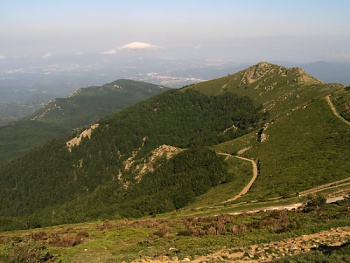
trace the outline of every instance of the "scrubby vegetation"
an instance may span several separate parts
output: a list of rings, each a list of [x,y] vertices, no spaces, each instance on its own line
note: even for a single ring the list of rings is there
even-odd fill
[[[349,199],[333,204],[322,204],[316,209],[305,211],[308,206],[314,206],[310,201],[322,197],[314,196],[300,209],[292,211],[271,211],[248,214],[235,215],[231,214],[209,215],[200,217],[184,216],[180,212],[171,214],[167,217],[136,220],[130,220],[126,219],[95,222],[84,224],[59,226],[37,230],[9,232],[0,234],[0,259],[8,259],[16,253],[21,254],[28,253],[58,262],[80,262],[84,260],[91,262],[97,261],[138,262],[142,259],[152,262],[152,260],[181,262],[185,257],[191,260],[198,259],[209,262],[233,262],[239,260],[249,260],[255,262],[260,262],[269,259],[278,262],[317,262],[324,260],[339,262],[347,262],[348,256],[349,226],[348,213]],[[17,262],[9,260],[3,262]]]

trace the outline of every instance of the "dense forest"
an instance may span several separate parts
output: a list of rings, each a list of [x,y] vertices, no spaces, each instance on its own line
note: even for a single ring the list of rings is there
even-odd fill
[[[216,96],[207,96],[195,91],[171,90],[102,119],[99,123],[99,127],[94,130],[90,139],[85,137],[79,146],[73,147],[71,153],[66,146],[66,142],[78,134],[65,138],[55,139],[24,156],[12,161],[7,165],[2,166],[0,172],[0,215],[3,229],[10,226],[22,227],[83,221],[90,219],[131,216],[138,217],[147,214],[153,214],[180,208],[192,201],[194,197],[204,193],[213,186],[230,180],[233,175],[227,173],[223,160],[204,146],[206,146],[232,139],[256,128],[268,113],[262,113],[262,106],[256,107],[248,97],[239,97],[229,92]],[[168,162],[160,160],[160,166],[155,172],[146,174],[138,184],[134,179],[133,166],[127,170],[124,163],[132,156],[136,163],[144,158],[153,150],[163,144],[166,144],[186,149]],[[123,187],[122,181],[129,182],[130,188]],[[16,221],[11,217],[22,218]]]

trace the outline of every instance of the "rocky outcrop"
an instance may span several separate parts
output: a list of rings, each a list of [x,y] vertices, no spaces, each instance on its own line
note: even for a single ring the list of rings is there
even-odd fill
[[[274,68],[274,65],[270,64],[266,62],[260,62],[258,64],[248,68],[244,73],[242,77],[241,82],[243,84],[249,84],[253,83],[262,78]]]
[[[295,76],[295,77],[294,81],[299,84],[311,85],[316,84],[320,84],[324,83],[320,80],[306,73],[302,68],[296,67],[294,68],[288,69],[286,73],[287,75],[291,75]]]
[[[272,64],[265,62],[260,62],[253,66],[252,66],[245,70],[240,72],[237,76],[241,86],[248,85],[258,82],[258,84],[255,89],[262,87],[265,91],[269,91],[273,89],[279,83],[275,82],[269,85],[265,84],[270,80],[274,78],[279,76],[284,78],[283,82],[289,84],[292,82],[299,84],[311,85],[318,84],[322,84],[322,82],[316,78],[308,74],[301,68],[297,67],[288,69],[284,67]],[[259,82],[257,81],[262,80]],[[287,78],[287,80],[284,79]]]
[[[169,145],[162,145],[157,148],[151,152],[151,153],[148,157],[144,159],[142,163],[137,165],[135,169],[136,172],[137,170],[137,176],[136,174],[135,179],[137,182],[141,181],[143,175],[149,172],[154,172],[157,167],[157,161],[161,159],[161,158],[165,158],[167,160],[171,159],[172,157],[182,151],[183,150]]]
[[[81,142],[83,138],[88,137],[90,140],[92,132],[92,131],[98,127],[99,125],[100,124],[95,124],[90,127],[90,128],[83,131],[79,136],[75,137],[69,141],[67,143],[66,141],[66,146],[67,146],[69,151],[71,152],[73,147],[80,145]]]

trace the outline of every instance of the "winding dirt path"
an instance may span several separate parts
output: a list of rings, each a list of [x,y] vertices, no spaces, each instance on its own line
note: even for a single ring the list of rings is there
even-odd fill
[[[249,190],[257,178],[258,174],[258,170],[256,162],[254,160],[239,156],[235,156],[227,153],[219,152],[219,154],[229,157],[238,158],[247,161],[251,162],[253,167],[253,174],[252,178],[248,184],[243,188],[241,192],[234,197],[223,202],[224,203],[225,203],[236,200],[246,194]],[[327,95],[326,98],[328,104],[332,111],[335,116],[348,125],[350,125],[350,122],[345,119],[341,116],[332,102],[330,98],[331,95]],[[339,182],[334,182],[332,183],[317,187],[316,188],[301,192],[300,194],[303,195],[316,192],[322,190],[326,188],[331,188],[333,185],[338,183]],[[348,178],[340,181],[338,181],[343,183],[346,181],[350,180],[350,178]]]
[[[350,122],[348,121],[340,115],[336,108],[332,102],[330,96],[332,95],[330,95],[326,96],[326,98],[327,102],[333,113],[336,117],[340,119],[340,120],[348,125],[350,125]]]
[[[257,178],[258,174],[258,169],[257,164],[254,160],[239,156],[235,156],[227,153],[224,153],[220,152],[219,154],[229,157],[238,158],[243,160],[248,161],[252,163],[253,170],[253,174],[252,178],[249,182],[241,191],[241,192],[234,197],[223,202],[223,203],[227,203],[228,202],[233,201],[241,197],[247,193]]]

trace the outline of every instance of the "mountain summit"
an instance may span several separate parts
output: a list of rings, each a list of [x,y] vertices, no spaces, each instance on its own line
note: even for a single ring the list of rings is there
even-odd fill
[[[319,80],[308,74],[302,68],[289,68],[265,62],[261,62],[256,64],[234,74],[217,79],[204,82],[184,88],[187,89],[192,89],[200,91],[208,95],[216,95],[228,91],[243,96],[249,96],[257,105],[261,104],[273,115],[278,114],[282,111],[289,110],[310,99],[314,96],[323,96],[343,85],[337,84],[324,84]]]
[[[266,82],[268,78],[273,78],[277,76],[282,77],[287,79],[292,78],[295,83],[308,85],[315,84],[320,84],[323,82],[306,73],[304,70],[298,67],[294,68],[288,69],[284,67],[270,64],[266,62],[260,62],[256,65],[254,65],[245,70],[240,72],[240,74],[236,74],[238,80],[243,84],[251,84],[262,79]]]

